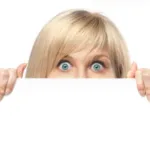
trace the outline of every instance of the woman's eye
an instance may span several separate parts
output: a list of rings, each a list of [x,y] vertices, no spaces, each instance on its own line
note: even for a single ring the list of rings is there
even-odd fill
[[[99,62],[96,62],[92,64],[91,69],[95,72],[97,72],[101,71],[104,67],[104,65],[103,64]]]
[[[59,69],[63,71],[67,71],[71,69],[72,66],[71,65],[69,62],[61,62],[59,65]]]

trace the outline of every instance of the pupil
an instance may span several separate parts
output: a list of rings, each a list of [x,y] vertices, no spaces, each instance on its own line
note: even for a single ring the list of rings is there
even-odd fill
[[[63,66],[63,70],[64,68],[65,70],[68,68],[67,64],[64,64]]]
[[[95,67],[95,69],[99,69],[99,65],[96,64]]]

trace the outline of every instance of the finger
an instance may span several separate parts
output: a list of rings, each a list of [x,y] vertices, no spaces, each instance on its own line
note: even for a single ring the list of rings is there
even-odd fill
[[[4,96],[0,95],[0,101],[4,98],[2,97]]]
[[[127,76],[127,78],[135,78],[135,75],[138,68],[136,63],[134,61],[131,66],[131,68],[128,73]]]
[[[146,69],[144,73],[143,71],[143,81],[145,86],[146,96],[149,101],[150,101],[150,72],[147,68],[147,71]]]
[[[134,75],[132,71],[129,71],[127,75],[127,78],[134,78]]]
[[[16,82],[17,76],[16,69],[8,69],[9,74],[9,78],[7,84],[5,94],[7,95],[11,93],[13,89]]]
[[[145,96],[146,95],[145,86],[143,79],[142,71],[141,70],[137,70],[139,71],[136,71],[135,76],[137,87],[138,91],[141,96]]]
[[[0,69],[0,99],[2,99],[5,93],[6,86],[9,78],[9,75],[8,70],[2,69]]]
[[[23,76],[24,71],[27,65],[27,63],[24,63],[20,65],[17,67],[17,77],[22,78]]]

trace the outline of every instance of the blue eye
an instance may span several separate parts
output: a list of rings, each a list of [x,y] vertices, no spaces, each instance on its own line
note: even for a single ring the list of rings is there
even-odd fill
[[[99,62],[96,62],[92,64],[91,69],[95,72],[97,72],[101,71],[104,67],[104,65],[103,64]]]
[[[71,66],[72,67],[70,63],[66,61],[62,62],[59,64],[59,69],[63,71],[67,71],[70,70]]]

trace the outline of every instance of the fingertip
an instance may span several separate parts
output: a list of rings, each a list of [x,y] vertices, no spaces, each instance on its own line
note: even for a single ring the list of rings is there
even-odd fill
[[[2,101],[3,97],[4,96],[0,95],[0,103]]]
[[[27,65],[27,63],[22,63],[24,64],[20,64],[17,68],[17,76],[18,78],[22,78],[23,76],[24,71]]]
[[[128,73],[127,76],[127,78],[135,78],[135,76],[137,69],[138,68],[136,63],[134,61],[131,66],[131,68]]]
[[[147,97],[148,102],[150,102],[150,95],[145,96]]]
[[[12,91],[8,88],[7,88],[5,92],[5,95],[9,95]]]
[[[127,74],[127,78],[131,78],[131,75],[130,70]]]
[[[135,72],[138,68],[137,63],[135,62],[133,62],[131,66],[131,71]]]
[[[135,76],[133,72],[131,71],[129,71],[127,75],[127,78],[134,78]]]
[[[136,81],[138,85],[144,85],[143,79],[142,76],[142,71],[141,70],[137,70],[136,73],[135,78],[136,76]]]

